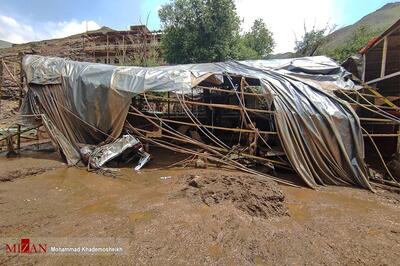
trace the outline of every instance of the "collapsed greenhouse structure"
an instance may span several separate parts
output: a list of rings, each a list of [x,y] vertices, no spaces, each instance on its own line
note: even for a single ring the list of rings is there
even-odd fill
[[[311,57],[294,59],[241,61],[154,67],[150,68],[113,66],[93,63],[71,61],[59,58],[28,55],[23,58],[23,69],[26,76],[27,91],[21,109],[26,125],[32,126],[44,124],[55,147],[71,166],[83,161],[91,168],[101,168],[114,159],[131,161],[134,157],[139,159],[137,170],[144,166],[152,152],[143,148],[148,144],[179,152],[217,164],[270,178],[283,183],[288,182],[273,176],[270,171],[278,168],[294,170],[307,186],[314,188],[319,185],[348,185],[361,187],[372,190],[369,171],[364,159],[364,138],[369,138],[373,143],[374,134],[368,131],[361,125],[361,121],[388,123],[398,128],[400,121],[398,117],[362,100],[364,87],[353,80],[350,74],[328,57]],[[370,110],[374,117],[359,117],[354,107]],[[390,137],[398,137],[398,134],[385,134]],[[398,184],[389,172],[393,183]]]

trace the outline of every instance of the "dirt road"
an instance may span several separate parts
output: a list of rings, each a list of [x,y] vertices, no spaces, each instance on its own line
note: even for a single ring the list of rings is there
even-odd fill
[[[398,194],[381,191],[375,194],[360,189],[335,187],[322,188],[317,191],[305,188],[294,188],[256,180],[244,182],[243,190],[236,187],[238,178],[230,178],[239,174],[207,170],[179,169],[145,171],[137,173],[128,168],[122,169],[120,175],[115,178],[88,172],[84,169],[68,168],[56,159],[52,153],[32,156],[12,159],[0,158],[0,175],[4,177],[15,171],[34,167],[46,169],[29,176],[18,176],[11,181],[0,182],[0,237],[73,238],[109,237],[129,239],[129,249],[126,255],[79,256],[53,255],[5,255],[3,246],[0,252],[0,264],[86,264],[120,265],[125,264],[225,264],[258,265],[284,264],[385,264],[396,265],[400,256],[400,198]],[[264,215],[257,215],[245,210],[257,208],[259,202],[265,204]],[[205,179],[209,177],[225,176],[228,181],[215,184]],[[268,197],[260,194],[259,186],[265,187]],[[218,194],[218,186],[231,193]],[[189,184],[193,178],[204,180],[199,182]],[[248,206],[242,202],[254,202]],[[201,191],[192,191],[201,186]]]

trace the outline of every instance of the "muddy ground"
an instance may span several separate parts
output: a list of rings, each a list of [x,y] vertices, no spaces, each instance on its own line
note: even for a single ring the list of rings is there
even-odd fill
[[[158,167],[154,161],[138,174],[129,168],[124,168],[115,178],[88,172],[84,169],[68,168],[60,161],[55,153],[35,152],[11,159],[0,157],[0,175],[3,180],[10,176],[11,181],[0,182],[0,238],[15,238],[91,238],[111,237],[129,239],[128,253],[121,255],[5,255],[3,246],[0,252],[0,264],[56,264],[60,265],[81,264],[125,265],[130,264],[192,264],[264,265],[279,264],[327,264],[332,265],[343,264],[398,265],[400,254],[400,194],[379,190],[376,194],[355,188],[328,187],[315,190],[285,186],[241,173],[211,169],[204,170],[175,168],[166,170],[150,169]]]

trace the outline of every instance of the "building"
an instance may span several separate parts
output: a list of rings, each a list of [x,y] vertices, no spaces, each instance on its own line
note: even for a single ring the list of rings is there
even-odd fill
[[[362,78],[365,83],[380,90],[378,91],[390,101],[397,105],[400,103],[400,19],[381,35],[373,39],[360,51],[364,59],[364,68]]]
[[[117,31],[107,28],[103,28],[100,30],[82,34],[82,50],[90,57],[92,57],[92,61],[99,63],[112,64],[124,64],[128,62],[144,60],[150,56],[154,56],[160,59],[160,47],[161,33],[160,31],[152,32],[144,25],[136,25],[130,27],[130,29],[126,31]]]
[[[371,101],[382,110],[389,115],[400,118],[400,109],[397,107],[400,106],[400,19],[379,36],[371,40],[360,52],[363,57],[363,67],[362,80],[368,85],[376,89],[378,93]],[[396,145],[398,153],[400,149],[400,138],[388,137],[390,138],[383,138],[377,141],[379,145],[386,154],[390,154],[396,152]],[[374,131],[378,131],[384,133],[394,133],[399,132],[399,125],[375,125]]]

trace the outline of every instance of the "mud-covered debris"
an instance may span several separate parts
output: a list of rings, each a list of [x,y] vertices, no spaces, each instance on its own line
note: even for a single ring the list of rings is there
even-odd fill
[[[56,168],[45,168],[41,167],[37,168],[36,167],[34,168],[22,168],[18,170],[15,170],[9,171],[1,175],[0,176],[0,181],[3,182],[7,181],[11,181],[18,178],[23,177],[29,176],[36,175],[43,173],[47,171],[55,169]]]
[[[387,165],[393,176],[399,181],[400,181],[400,154],[396,154],[398,155],[394,155],[392,159]]]
[[[240,173],[223,173],[208,171],[204,171],[204,173],[188,174],[182,176],[181,178],[186,186],[181,190],[185,196],[195,199],[199,199],[207,205],[212,205],[224,202],[231,202],[237,208],[252,216],[267,218],[274,216],[279,216],[288,215],[287,208],[284,203],[285,196],[279,189],[274,182],[264,179],[266,178]]]

